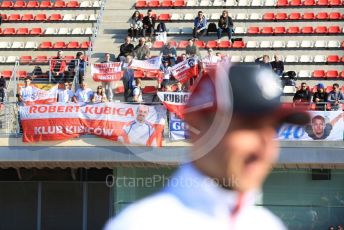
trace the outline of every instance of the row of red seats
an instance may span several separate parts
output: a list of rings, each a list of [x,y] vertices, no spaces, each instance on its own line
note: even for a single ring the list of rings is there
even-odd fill
[[[1,76],[2,76],[7,79],[11,77],[13,73],[13,71],[9,70],[5,70],[1,72]],[[28,76],[28,75],[27,71],[25,71],[19,70],[21,71],[17,71],[17,76],[20,78],[24,78]]]
[[[60,14],[53,14],[49,15],[49,16],[44,13],[40,14],[35,14],[37,15],[29,14],[22,14],[24,15],[18,14],[9,14],[11,15],[1,14],[1,16],[3,21],[61,21],[63,18],[64,17]]]
[[[25,1],[19,0],[17,1],[2,1],[0,8],[4,9],[13,8],[78,8],[80,4],[79,3],[78,1],[70,1],[66,3],[65,1],[58,0],[54,2],[48,0],[44,0],[40,2],[38,1]]]
[[[87,49],[89,48],[91,44],[89,41],[85,41],[81,43],[80,43],[76,41],[72,41],[68,43],[61,41],[53,43],[49,41],[45,42],[43,42],[39,45],[38,49]]]
[[[278,0],[276,5],[279,7],[283,7],[292,6],[292,7],[297,6],[338,6],[342,5],[342,0],[303,0]]]
[[[30,28],[32,29],[26,28],[17,28],[19,29],[11,28],[6,28],[2,30],[0,27],[0,35],[42,35],[43,33],[42,29],[40,28]]]
[[[306,26],[301,28],[297,26],[292,26],[287,28],[282,26],[278,26],[280,27],[261,27],[263,28],[257,27],[249,27],[247,30],[247,34],[314,34],[337,34],[342,33],[342,28],[338,26],[328,26],[330,27],[322,26],[318,26],[314,28],[311,26]]]
[[[315,78],[336,78],[341,77],[339,78],[344,78],[344,70],[343,70],[340,72],[339,72],[336,70],[326,70],[328,71],[322,70],[314,70],[312,74],[312,77]]]
[[[163,0],[160,4],[160,1],[156,0],[147,1],[145,0],[137,0],[135,6],[137,8],[142,8],[149,7],[153,8],[160,7],[182,7],[186,5],[186,1],[182,0],[174,0],[176,1],[168,0]]]
[[[37,63],[42,64],[46,64],[52,59],[56,57],[54,56],[50,57],[46,56],[36,56],[34,59],[33,57],[28,55],[29,56],[22,56],[19,58],[19,62],[22,64],[37,64]],[[64,56],[63,58],[66,62],[67,63],[71,62],[71,61],[76,58],[73,56]]]
[[[310,12],[301,13],[297,12],[293,12],[289,14],[282,12],[278,13],[268,12],[264,14],[263,15],[262,19],[265,20],[302,20],[300,19],[308,20],[312,20],[316,19],[321,20],[337,20],[344,19],[344,15],[343,15],[339,12],[329,12],[331,13],[324,12],[320,12],[316,13]]]

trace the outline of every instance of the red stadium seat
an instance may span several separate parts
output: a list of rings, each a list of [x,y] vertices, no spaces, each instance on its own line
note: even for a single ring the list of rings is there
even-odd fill
[[[13,8],[26,8],[26,2],[24,1],[16,1],[13,6]]]
[[[325,77],[325,71],[323,70],[315,70],[312,75],[312,77],[317,78],[321,78]]]
[[[242,41],[234,41],[232,45],[232,48],[244,48],[245,47],[245,43]]]
[[[13,1],[3,1],[1,4],[1,8],[12,8],[13,6]]]
[[[61,14],[52,14],[50,15],[48,20],[51,21],[58,21],[62,20],[62,18]]]
[[[136,8],[143,8],[147,6],[147,2],[145,1],[139,0],[141,1],[137,1],[135,5]]]
[[[302,28],[301,33],[306,34],[310,34],[314,32],[314,30],[312,26],[307,26]]]
[[[75,41],[70,41],[72,42],[69,42],[66,48],[71,49],[76,49],[80,47],[80,46],[79,42]]]
[[[78,8],[79,6],[79,2],[77,1],[69,1],[66,6],[68,8]]]
[[[171,15],[169,14],[161,14],[158,16],[158,20],[163,21],[170,21],[171,19]]]
[[[275,14],[271,12],[267,12],[269,13],[265,13],[263,16],[263,20],[274,20],[275,18]]]
[[[87,41],[85,41],[81,43],[80,48],[83,49],[87,49],[91,46],[91,42]]]
[[[173,4],[174,7],[181,7],[185,6],[185,1],[183,0],[175,0],[175,2]]]
[[[144,78],[145,77],[145,73],[143,71],[139,70],[135,70],[134,73],[134,78]]]
[[[27,28],[21,28],[17,29],[17,30],[16,34],[21,35],[28,35],[29,33],[29,29]]]
[[[262,34],[273,34],[273,28],[271,27],[263,27],[260,32]]]
[[[160,72],[151,71],[147,71],[145,74],[146,79],[147,78],[151,78],[155,79],[159,77],[160,73]]]
[[[315,0],[305,0],[303,3],[304,6],[314,6],[315,4]]]
[[[2,19],[2,21],[7,21],[8,19],[6,14],[0,14],[0,15]]]
[[[39,47],[41,49],[49,49],[53,48],[52,42],[42,42]]]
[[[327,62],[330,63],[336,63],[340,61],[340,59],[338,55],[329,55],[327,58]]]
[[[124,92],[124,86],[122,85],[118,86],[115,88],[115,94],[123,94]]]
[[[326,12],[319,12],[318,14],[317,12],[316,19],[323,20],[327,20],[328,18],[328,13]]]
[[[326,93],[328,93],[333,90],[333,86],[332,85],[328,85],[325,90]]]
[[[340,0],[329,0],[329,5],[332,6],[340,6],[342,3],[342,1]]]
[[[183,40],[179,42],[178,47],[180,49],[185,49],[188,44],[188,41]]]
[[[317,3],[318,6],[328,6],[329,4],[328,0],[318,0]]]
[[[275,15],[275,19],[278,20],[286,20],[288,18],[286,13],[278,13]]]
[[[258,27],[250,27],[247,29],[247,33],[250,34],[259,34],[260,32],[260,28]]]
[[[315,18],[315,14],[312,12],[306,12],[304,13],[302,18],[306,20],[313,20]]]
[[[27,63],[33,62],[32,61],[32,57],[30,56],[21,56],[19,59],[20,63],[24,63],[22,64]]]
[[[288,6],[289,4],[288,0],[278,0],[277,2],[277,6],[282,7]]]
[[[21,20],[24,21],[30,21],[34,20],[34,16],[31,14],[24,14],[23,16],[22,14]]]
[[[9,14],[8,21],[19,21],[21,18],[20,14],[11,14],[10,16]]]
[[[162,41],[155,41],[153,44],[153,48],[157,49],[161,49],[164,45],[164,42]]]
[[[301,14],[299,13],[297,13],[293,12],[295,13],[290,13],[289,15],[289,19],[292,20],[300,20],[301,18]]]
[[[338,78],[339,76],[339,74],[337,70],[328,70],[326,73],[326,77],[329,78]]]
[[[194,42],[195,46],[196,46],[201,49],[204,49],[206,46],[205,42],[203,41],[198,40]]]
[[[145,86],[143,90],[142,89],[142,93],[147,94],[154,94],[158,91],[157,90],[155,86]]]
[[[39,6],[39,2],[37,1],[29,1],[27,5],[27,8],[38,8]]]
[[[30,30],[30,34],[33,35],[39,35],[43,34],[43,32],[41,28],[33,28]]]
[[[177,47],[178,43],[175,41],[174,40],[170,40],[168,43],[169,43],[171,47]]]
[[[209,41],[208,41],[206,45],[206,48],[216,49],[218,46],[218,45],[217,41],[213,40]]]
[[[341,28],[338,26],[330,26],[328,29],[328,33],[331,34],[341,33]]]
[[[27,75],[27,71],[23,70],[19,70],[18,72],[17,70],[17,76],[22,79],[26,78],[28,74]]]
[[[317,26],[315,29],[315,33],[321,34],[325,34],[329,31],[328,30],[326,26]]]
[[[40,5],[40,8],[51,8],[52,6],[52,2],[48,0],[43,0]]]
[[[1,34],[6,35],[14,35],[16,32],[15,28],[4,28],[3,33]]]
[[[288,34],[296,34],[300,33],[300,28],[296,26],[291,26],[293,27],[289,27],[287,31]]]
[[[56,42],[53,46],[53,48],[58,49],[62,49],[66,48],[66,43],[64,42]]]
[[[302,4],[301,0],[291,0],[289,4],[291,6],[301,6]]]
[[[329,19],[332,20],[339,20],[343,17],[342,16],[340,12],[331,12],[329,15]]]
[[[66,3],[63,1],[59,0],[55,2],[54,5],[55,8],[65,8],[66,7]]]
[[[47,56],[36,56],[35,60],[33,61],[36,63],[47,63],[48,61],[48,60]]]
[[[72,60],[76,58],[73,56],[64,56],[64,60],[68,63],[72,61]],[[68,49],[68,44],[67,47]]]
[[[171,0],[163,0],[161,4],[161,7],[172,7],[173,5],[173,1]]]
[[[275,27],[274,30],[274,34],[282,34],[286,33],[286,31],[285,27],[278,26],[280,27]]]
[[[11,78],[12,74],[12,71],[8,70],[4,70],[6,71],[2,71],[1,75],[5,78]]]
[[[35,17],[35,21],[46,21],[47,19],[47,18],[46,14],[37,14]]]
[[[219,45],[218,43],[218,48],[223,49],[227,49],[231,47],[231,42],[228,40],[222,40],[224,41],[220,41]]]
[[[152,0],[148,2],[148,7],[150,7],[155,8],[160,6],[160,1],[158,0]]]

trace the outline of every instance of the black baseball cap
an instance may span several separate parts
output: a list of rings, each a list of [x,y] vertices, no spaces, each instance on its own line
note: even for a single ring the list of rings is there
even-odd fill
[[[294,108],[281,103],[282,88],[280,79],[272,70],[265,68],[260,68],[254,65],[235,64],[228,67],[223,71],[220,70],[223,66],[218,66],[215,70],[211,70],[202,76],[195,87],[190,97],[185,111],[186,113],[201,110],[206,111],[211,110],[212,112],[219,110],[231,112],[235,115],[249,119],[254,119],[258,117],[269,117],[277,119],[281,123],[288,123],[301,125],[309,123],[310,118],[307,112],[302,108]]]

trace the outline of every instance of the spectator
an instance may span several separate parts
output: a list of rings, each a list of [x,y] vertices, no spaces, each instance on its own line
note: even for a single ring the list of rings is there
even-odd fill
[[[97,90],[93,95],[92,102],[95,103],[102,103],[107,101],[107,99],[104,91],[102,86],[98,86],[97,89]]]
[[[222,33],[227,33],[228,37],[228,38],[230,41],[232,36],[233,30],[233,22],[232,18],[228,15],[228,11],[226,10],[224,10],[218,22],[218,26],[217,33],[218,41],[221,37]]]
[[[160,53],[162,56],[162,61],[168,61],[172,67],[174,64],[175,66],[177,53],[176,51],[176,48],[171,46],[170,43],[166,42],[162,49]]]
[[[133,58],[132,56],[128,55],[125,62],[122,65],[122,69],[124,72],[122,80],[124,88],[124,101],[127,102],[129,101],[130,93],[131,95],[133,89],[134,75],[134,70],[128,67],[131,63]]]
[[[147,12],[147,14],[143,19],[143,36],[146,37],[148,33],[149,37],[152,37],[154,33],[155,23],[155,17],[153,17],[153,14],[151,9],[150,8]]]
[[[283,75],[284,69],[284,62],[282,61],[280,56],[278,55],[274,55],[274,60],[275,61],[271,62],[272,69],[277,75],[281,77]]]
[[[187,56],[184,52],[183,55],[182,53],[178,59],[177,57],[177,63],[179,63],[187,60]]]
[[[301,84],[301,88],[295,92],[297,93],[294,94],[293,101],[296,104],[310,103],[311,99],[311,93],[309,89],[309,88],[305,82],[304,82],[302,83]]]
[[[139,44],[135,47],[133,53],[135,58],[139,60],[144,60],[149,59],[150,55],[150,50],[146,44],[145,45],[146,39],[144,38],[140,38],[139,40]]]
[[[133,50],[134,50],[134,46],[131,42],[131,38],[132,37],[128,36],[125,38],[125,42],[120,46],[120,52],[118,56],[118,61],[124,62],[127,56],[132,54]]]
[[[73,100],[73,96],[68,88],[69,86],[68,82],[62,83],[61,81],[60,83],[57,92],[57,102],[61,102],[65,103],[70,102]]]
[[[270,59],[268,55],[263,55],[262,57],[258,57],[255,61],[255,63],[259,65],[261,67],[259,68],[264,68],[272,70],[272,65],[271,67]]]
[[[2,87],[0,87],[0,104],[1,104],[5,101],[6,97],[6,93],[4,88]]]
[[[163,88],[166,88],[167,85],[170,84],[171,71],[171,67],[169,66],[169,62],[167,60],[163,60],[162,65],[160,69],[163,73],[163,79],[162,84],[161,84]]]
[[[207,31],[206,29],[207,25],[207,21],[201,10],[200,12],[199,10],[198,15],[194,20],[193,37],[199,39],[200,37],[205,35]]]
[[[35,99],[37,95],[36,88],[32,87],[31,85],[31,81],[32,81],[30,77],[26,77],[24,81],[24,86],[22,86],[19,90],[18,94],[18,98],[19,102],[31,101],[31,100]]]
[[[208,55],[203,58],[202,59],[202,63],[209,64],[213,64],[218,62],[222,59],[218,57],[219,56],[214,55],[213,51],[210,47],[207,51]]]
[[[85,82],[83,82],[78,89],[75,94],[74,99],[73,97],[74,102],[89,103],[93,97],[93,92],[91,88],[87,88],[87,83]]]
[[[343,102],[344,98],[344,96],[342,92],[340,91],[339,84],[335,83],[333,85],[333,90],[329,93],[328,98],[328,102],[332,103],[331,104],[331,110],[335,111],[340,110],[341,110],[340,102]]]
[[[84,59],[85,58],[83,53],[81,52],[77,52],[75,59],[70,62],[68,66],[69,75],[75,75],[75,72],[77,69],[78,73],[78,79],[79,83],[82,83],[84,80],[85,71],[86,67],[86,63]],[[78,66],[78,69],[75,68]]]
[[[201,56],[198,48],[194,43],[193,39],[189,39],[188,41],[188,45],[186,47],[186,54],[188,58],[196,56],[196,57],[201,58]]]
[[[140,35],[142,30],[143,25],[141,16],[139,11],[135,11],[133,15],[131,16],[130,21],[130,28],[128,30],[128,36],[131,37],[135,42]]]
[[[107,82],[102,82],[102,86],[106,94],[109,101],[111,102],[113,99],[113,93],[114,85],[114,81],[111,81]],[[111,58],[110,53],[105,53],[104,58],[104,60],[100,63],[114,63],[109,59]]]
[[[0,78],[0,87],[4,88],[8,88],[6,86],[6,81],[2,75]]]
[[[66,62],[67,61],[63,60],[63,51],[59,50],[56,57],[52,58],[51,63],[50,69],[51,73],[51,77],[52,76],[54,80],[56,78],[54,77],[59,77],[61,81],[63,79],[65,75],[64,74],[66,66]]]
[[[164,22],[160,22],[157,27],[156,32],[156,38],[155,36],[156,41],[163,41],[165,44],[167,41],[167,30],[166,26]]]
[[[141,87],[141,80],[140,78],[136,78],[135,81],[135,85],[133,91],[133,102],[139,102],[137,103],[143,102],[142,92]]]
[[[73,101],[73,100],[75,94],[72,88],[73,88],[73,83],[71,82],[67,82],[68,86],[67,87],[70,100]]]
[[[175,92],[185,92],[186,91],[185,88],[184,88],[182,83],[181,82],[177,82],[176,84],[177,88]]]
[[[326,106],[326,103],[328,99],[328,95],[325,91],[324,89],[324,85],[321,83],[320,82],[317,86],[317,92],[314,93],[313,98],[313,102],[317,104],[316,105],[315,109],[318,110],[325,110]]]
[[[145,45],[150,49],[151,49],[153,45],[152,41],[152,38],[150,37],[149,36],[146,40]]]

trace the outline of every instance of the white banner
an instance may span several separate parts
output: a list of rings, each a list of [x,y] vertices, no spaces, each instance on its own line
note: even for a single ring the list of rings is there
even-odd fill
[[[134,69],[145,70],[160,70],[161,62],[161,56],[160,56],[146,60],[141,60],[133,59],[131,64],[130,67],[130,68]]]
[[[120,80],[122,76],[121,67],[121,63],[119,62],[111,62],[109,63],[95,63],[91,64],[91,74],[93,78],[94,81],[109,82],[113,81]]]
[[[177,117],[174,113],[170,113],[170,120],[169,124],[170,130],[170,139],[174,141],[181,140],[190,139],[188,129],[186,122]]]
[[[57,85],[47,90],[40,89],[34,86],[30,86],[32,87],[32,92],[30,96],[28,97],[23,97],[23,102],[25,105],[40,104],[51,104],[56,102],[57,100],[57,93],[58,87]]]

